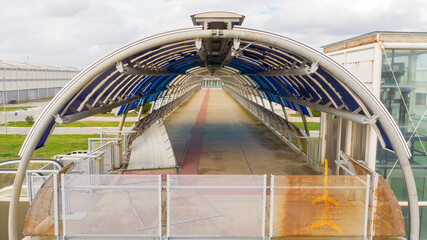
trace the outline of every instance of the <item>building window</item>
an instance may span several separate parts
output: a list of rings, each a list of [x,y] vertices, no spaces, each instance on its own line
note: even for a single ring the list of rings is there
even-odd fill
[[[416,93],[415,96],[415,104],[419,106],[425,106],[426,104],[426,98],[427,94],[425,93]]]

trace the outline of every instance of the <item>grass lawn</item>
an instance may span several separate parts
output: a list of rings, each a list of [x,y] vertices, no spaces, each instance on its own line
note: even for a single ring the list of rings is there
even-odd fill
[[[74,122],[67,124],[58,124],[57,127],[118,127],[119,123],[120,122],[110,121],[77,121],[79,122]],[[16,122],[16,127],[32,127],[32,124],[28,124],[27,122],[23,121],[20,121]],[[133,122],[125,122],[125,127],[129,127],[133,125],[135,123]],[[15,127],[15,122],[9,122],[8,126],[13,127]],[[0,126],[4,126],[4,124],[0,124]]]
[[[60,154],[65,154],[71,151],[82,150],[88,150],[88,138],[94,138],[99,137],[99,134],[93,134],[91,135],[51,135],[49,140],[46,146],[36,151],[35,152],[32,157],[35,158],[51,158],[55,155]],[[19,158],[18,153],[24,140],[25,140],[26,135],[10,135],[0,134],[0,161],[8,159]]]
[[[320,123],[314,122],[307,122],[309,130],[320,130]],[[302,129],[304,129],[304,124],[301,122],[292,122],[293,124]]]
[[[35,107],[33,106],[17,106],[15,107],[6,107],[6,111],[12,111],[31,108]],[[3,112],[4,111],[4,107],[1,107],[0,110],[0,112]]]
[[[314,112],[312,108],[311,112],[312,110],[313,117],[320,117],[320,113]],[[296,113],[297,114],[288,114],[289,116],[294,117],[300,117],[300,114]],[[307,115],[306,117],[308,117]]]
[[[101,114],[97,114],[92,117],[120,117],[120,119],[122,115],[117,116],[113,113],[99,113]],[[127,117],[137,117],[138,115],[138,113],[129,113],[128,112]],[[144,117],[148,114],[142,114],[142,117]]]

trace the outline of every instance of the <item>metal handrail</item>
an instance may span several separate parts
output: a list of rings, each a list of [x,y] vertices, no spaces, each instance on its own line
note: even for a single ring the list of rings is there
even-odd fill
[[[58,161],[54,159],[30,159],[30,163],[33,162],[45,163],[54,164],[59,169],[63,167],[63,165]],[[11,164],[15,164],[20,163],[20,160],[22,159],[10,159],[12,160],[7,160],[0,162],[0,167],[3,166]],[[3,171],[1,167],[0,170],[1,171]]]

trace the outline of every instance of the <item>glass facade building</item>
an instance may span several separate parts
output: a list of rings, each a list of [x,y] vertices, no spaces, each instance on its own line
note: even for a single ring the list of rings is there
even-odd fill
[[[425,149],[427,149],[427,33],[379,32],[373,32],[325,46],[323,51],[345,67],[361,80],[378,97],[388,110],[400,129],[407,143],[412,155],[410,161],[414,174],[419,198],[421,223],[420,230],[420,239],[427,239],[427,157]],[[365,148],[377,149],[371,155],[359,156],[351,156],[355,159],[374,162],[369,166],[375,166],[375,170],[381,174],[388,182],[401,204],[406,224],[408,227],[408,210],[406,206],[407,196],[405,184],[399,164],[394,153],[384,150],[377,140],[371,142],[366,138]],[[366,134],[366,128],[359,133]],[[349,131],[344,129],[342,135]]]
[[[389,111],[398,125],[404,136],[412,153],[412,157],[410,160],[414,173],[417,186],[419,201],[427,201],[427,156],[425,150],[427,147],[427,118],[426,114],[427,110],[427,50],[415,49],[411,50],[403,49],[386,49],[382,55],[382,66],[380,88],[380,99]],[[394,154],[378,148],[377,153],[377,171],[385,177],[389,176],[388,182],[394,191],[399,201],[407,201],[406,190],[401,173],[396,165],[397,170],[392,170],[394,164],[396,160]],[[421,233],[422,239],[427,239],[427,207],[421,207]],[[405,219],[407,222],[407,208],[403,207]],[[417,130],[418,134],[413,130]]]

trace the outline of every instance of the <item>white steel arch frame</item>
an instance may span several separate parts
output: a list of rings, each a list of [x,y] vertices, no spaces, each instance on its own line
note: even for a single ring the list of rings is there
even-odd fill
[[[48,128],[68,102],[82,89],[96,77],[122,60],[142,51],[174,42],[199,39],[218,38],[241,39],[264,44],[282,49],[303,56],[313,62],[317,62],[325,71],[334,76],[344,86],[352,91],[364,105],[368,107],[381,125],[389,140],[400,163],[408,193],[408,198],[410,218],[410,239],[418,240],[419,230],[419,209],[415,181],[409,161],[410,153],[401,133],[388,111],[380,101],[355,77],[343,67],[325,55],[299,42],[277,35],[261,31],[235,27],[235,30],[202,30],[198,28],[189,28],[160,34],[131,43],[105,56],[81,72],[60,91],[48,105],[32,128],[23,145],[20,154],[22,158],[15,179],[9,213],[9,239],[18,239],[17,220],[18,205],[22,184],[29,161],[40,140],[47,130],[49,136],[53,130]],[[103,110],[116,107],[118,104],[108,104]],[[194,70],[192,75],[206,71]],[[121,104],[131,103],[134,99],[128,102],[122,102]],[[190,77],[186,79],[194,79]]]

